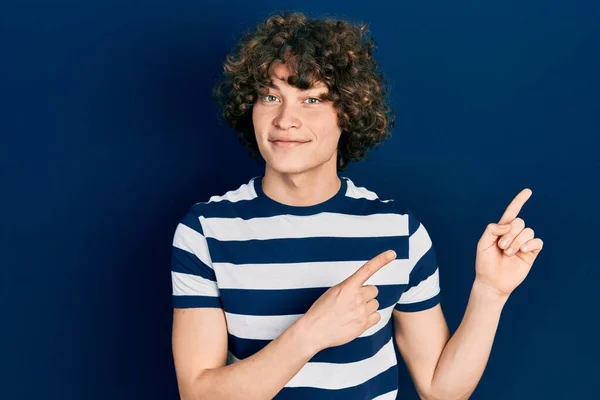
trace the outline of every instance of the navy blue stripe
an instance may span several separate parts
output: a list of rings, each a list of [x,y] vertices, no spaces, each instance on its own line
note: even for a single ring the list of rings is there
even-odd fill
[[[318,262],[368,260],[389,249],[393,249],[399,259],[408,259],[408,236],[391,236],[389,237],[370,237],[348,238],[327,237],[259,240],[235,241],[219,241],[213,238],[206,238],[209,247],[213,263],[226,262],[237,264],[255,263],[259,264],[266,263]]]
[[[394,308],[399,311],[409,312],[413,312],[425,310],[431,308],[440,303],[440,292],[438,294],[431,298],[427,300],[415,303],[405,304],[396,304]]]
[[[321,389],[306,387],[288,388],[284,388],[273,398],[277,400],[327,400],[334,399],[336,400],[343,399],[347,400],[370,399],[397,389],[398,387],[398,369],[396,365],[364,383],[353,387],[336,390]]]
[[[171,265],[171,271],[176,272],[194,275],[213,281],[216,281],[214,270],[205,264],[195,255],[189,252],[173,246],[172,250]]]
[[[186,214],[183,218],[182,217],[181,223],[187,226],[202,235],[204,235],[204,233],[201,226],[199,221],[198,214],[195,212],[196,206],[193,206]]]
[[[435,247],[432,243],[430,248],[421,257],[416,263],[411,272],[409,280],[409,284],[406,290],[416,286],[434,273],[437,268],[437,261]],[[407,210],[408,212],[409,234],[410,240],[414,240],[412,237],[417,230],[421,227],[422,223],[416,219],[411,210]]]
[[[409,283],[406,289],[407,290],[419,284],[434,274],[437,268],[437,263],[435,249],[432,245],[428,251],[419,259],[411,271],[409,278]]]
[[[314,355],[309,362],[348,363],[360,361],[374,356],[381,348],[389,342],[393,335],[393,320],[391,317],[387,324],[377,332],[372,335],[364,337],[359,337],[343,345],[327,348]],[[237,359],[244,359],[253,355],[264,348],[271,340],[260,340],[240,338],[228,333],[228,349]]]
[[[409,236],[412,236],[417,230],[420,226],[421,225],[420,221],[416,219],[415,215],[413,214],[412,210],[408,209],[406,211],[408,215],[408,226]]]
[[[270,316],[278,315],[305,314],[312,305],[328,288],[327,287],[317,288],[285,289],[279,290],[275,289],[220,289],[220,293],[225,311],[236,314]],[[402,293],[404,292],[405,284],[397,285],[377,285],[379,292],[376,298],[380,304],[380,308],[384,308],[394,305],[400,298]]]
[[[232,202],[225,200],[217,202],[203,203],[199,203],[194,206],[194,212],[198,215],[208,218],[216,217],[221,218],[240,218],[246,220],[254,218],[261,218],[284,214],[299,216],[305,216],[314,215],[323,212],[330,212],[361,216],[383,213],[390,213],[403,215],[407,214],[406,210],[394,201],[383,202],[379,200],[371,200],[363,198],[357,199],[345,196],[342,201],[338,201],[334,203],[326,203],[321,207],[317,206],[301,207],[284,207],[284,210],[274,206],[272,201],[268,202],[263,199],[257,198]]]
[[[197,296],[185,295],[181,296],[173,295],[172,298],[172,306],[175,308],[192,308],[201,307],[218,308],[222,308],[221,303],[218,297],[204,296]]]

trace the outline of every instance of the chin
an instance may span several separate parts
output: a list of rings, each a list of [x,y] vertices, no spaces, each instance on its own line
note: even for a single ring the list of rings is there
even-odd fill
[[[282,174],[296,174],[311,170],[315,167],[311,162],[304,157],[280,157],[269,154],[269,157],[262,157],[265,159],[267,168],[277,173]]]
[[[296,174],[308,171],[313,168],[305,164],[278,163],[272,163],[267,166],[272,170],[280,174]]]
[[[335,163],[335,153],[333,153],[331,157],[320,157],[315,154],[279,154],[275,152],[262,152],[261,155],[266,164],[267,168],[279,174],[297,174],[323,168],[328,168],[326,164]]]

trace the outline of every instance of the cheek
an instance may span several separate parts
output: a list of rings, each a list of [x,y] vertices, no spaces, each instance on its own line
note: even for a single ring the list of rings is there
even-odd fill
[[[257,137],[261,137],[264,130],[265,124],[268,123],[267,118],[264,112],[261,112],[261,110],[254,107],[252,111],[252,123],[254,128],[255,134]]]
[[[319,140],[320,142],[327,143],[328,146],[337,146],[341,132],[341,128],[338,126],[337,113],[329,111],[328,112],[324,112],[317,116],[313,116],[314,126],[314,132],[318,132]]]
[[[260,120],[259,113],[256,106],[254,106],[251,111],[251,117],[253,125],[253,126],[257,127],[256,126],[260,125]]]

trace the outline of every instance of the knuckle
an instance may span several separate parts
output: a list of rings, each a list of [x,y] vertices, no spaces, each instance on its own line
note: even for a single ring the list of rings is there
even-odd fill
[[[363,265],[360,269],[361,271],[365,273],[369,273],[369,272],[371,268],[371,264],[372,263],[368,262],[364,264]]]
[[[370,324],[369,318],[365,317],[364,319],[360,321],[360,326],[359,324],[360,330],[364,331],[369,328]]]
[[[368,318],[368,313],[366,309],[366,306],[362,306],[364,307],[361,307],[360,311],[357,315],[357,319],[362,323],[364,323]]]
[[[379,322],[381,319],[382,318],[380,313],[379,312],[375,312],[377,313],[374,313],[374,317],[372,317],[373,319],[374,324],[373,325]]]
[[[345,292],[346,285],[345,285],[342,283],[331,287],[329,290],[334,296],[338,296]]]
[[[521,228],[525,226],[525,223],[523,219],[519,217],[517,217],[513,222],[517,227],[521,227]]]
[[[365,270],[367,276],[371,276],[374,272],[376,265],[370,264]]]
[[[505,235],[501,236],[500,241],[500,243],[499,243],[501,247],[506,247],[512,240],[511,236],[507,234],[508,235]]]
[[[376,286],[374,285],[369,285],[365,287],[365,291],[368,296],[370,297],[375,296],[378,292],[378,290]]]
[[[359,307],[359,308],[364,305],[364,301],[362,300],[360,296],[356,296],[354,299],[355,306]]]

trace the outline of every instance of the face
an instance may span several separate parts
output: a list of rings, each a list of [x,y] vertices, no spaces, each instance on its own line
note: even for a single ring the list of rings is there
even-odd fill
[[[264,95],[260,94],[253,108],[252,118],[259,151],[266,162],[268,168],[280,173],[300,173],[327,165],[336,171],[337,147],[341,132],[338,123],[337,112],[331,101],[322,100],[319,98],[328,93],[327,87],[322,83],[317,83],[309,90],[301,90],[286,83],[289,72],[285,65],[281,64],[273,69],[272,81],[274,87],[268,89],[268,93]]]

